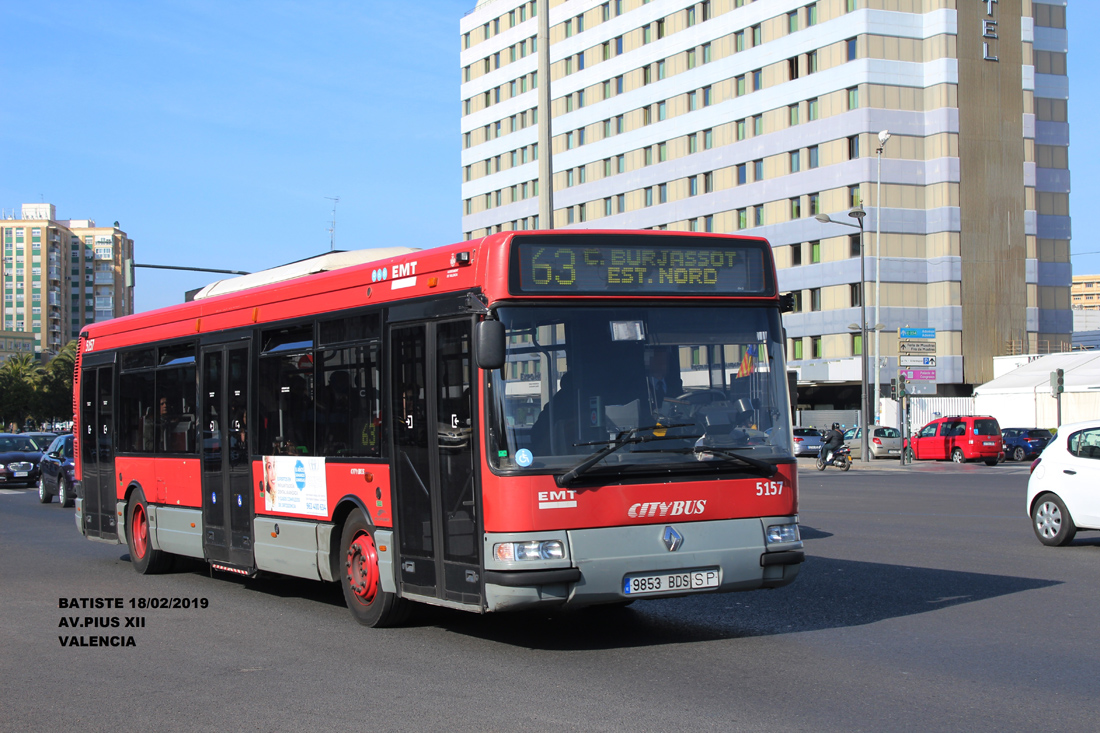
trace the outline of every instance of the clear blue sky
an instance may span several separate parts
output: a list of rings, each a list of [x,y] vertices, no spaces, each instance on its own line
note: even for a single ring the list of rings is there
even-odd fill
[[[257,270],[328,251],[332,198],[338,195],[336,245],[341,249],[399,245],[429,247],[461,238],[458,25],[476,0],[434,0],[390,2],[71,2],[7,0],[3,5],[4,41],[0,46],[3,100],[0,110],[0,208],[43,200],[56,204],[59,218],[92,218],[105,225],[117,220],[136,242],[137,262]],[[1069,2],[1073,251],[1098,253],[1073,257],[1076,273],[1100,273],[1099,142],[1093,132],[1100,117],[1100,95],[1087,48],[1100,34],[1100,1],[1073,0]],[[137,309],[142,310],[180,302],[184,291],[205,284],[218,276],[138,270]]]

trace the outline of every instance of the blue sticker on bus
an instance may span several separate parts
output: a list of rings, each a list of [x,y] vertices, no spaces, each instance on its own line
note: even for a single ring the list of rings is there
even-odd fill
[[[517,451],[515,455],[515,462],[521,467],[526,467],[532,464],[533,459],[533,455],[530,450],[524,448]]]

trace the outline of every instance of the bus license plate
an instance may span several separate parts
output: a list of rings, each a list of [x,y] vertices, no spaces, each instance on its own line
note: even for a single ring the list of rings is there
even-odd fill
[[[629,575],[624,578],[624,594],[629,595],[635,595],[689,591],[719,587],[719,572],[718,568],[701,569],[668,573],[655,573],[640,575]]]

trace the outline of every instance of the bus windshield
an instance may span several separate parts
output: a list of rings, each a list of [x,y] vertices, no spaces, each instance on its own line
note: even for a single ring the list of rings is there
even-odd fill
[[[779,309],[763,307],[588,306],[522,307],[501,307],[496,313],[507,328],[507,360],[503,369],[494,371],[489,390],[488,423],[489,458],[494,468],[505,471],[562,472],[613,443],[628,440],[594,466],[591,473],[642,473],[652,469],[701,468],[700,462],[724,461],[733,470],[742,470],[745,464],[730,460],[731,453],[769,462],[793,460],[789,402]]]

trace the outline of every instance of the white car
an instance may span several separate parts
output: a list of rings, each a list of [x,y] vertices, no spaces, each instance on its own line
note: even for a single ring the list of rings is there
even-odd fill
[[[1079,529],[1100,529],[1100,419],[1060,426],[1056,435],[1032,464],[1027,495],[1027,506],[1037,538],[1045,545],[1065,545],[1072,540]]]

